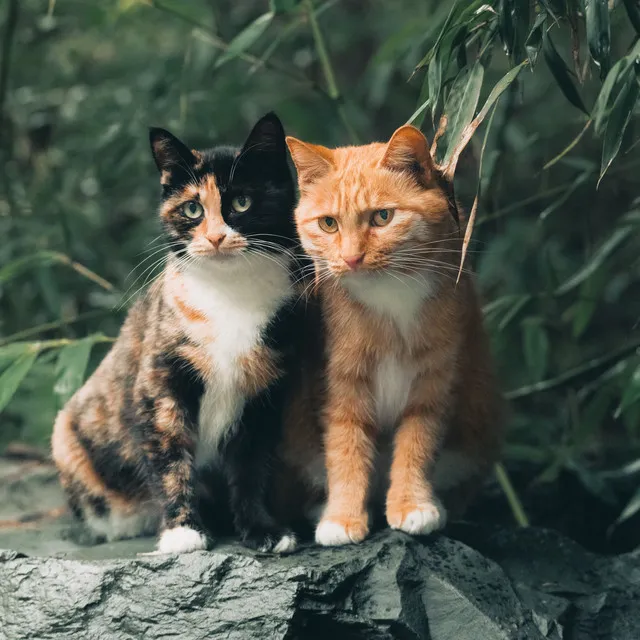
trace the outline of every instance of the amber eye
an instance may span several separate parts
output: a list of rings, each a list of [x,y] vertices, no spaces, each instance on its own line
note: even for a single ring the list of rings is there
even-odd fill
[[[326,216],[318,219],[318,223],[321,229],[327,233],[334,233],[338,230],[338,226],[337,221],[334,217]]]
[[[245,212],[251,207],[252,203],[252,199],[248,196],[244,195],[239,195],[241,196],[234,197],[231,204],[233,208],[236,212],[241,213]]]
[[[394,211],[391,209],[381,209],[373,212],[371,219],[371,225],[380,227],[385,226],[390,223],[394,215]]]
[[[204,211],[203,207],[199,202],[195,201],[189,201],[182,206],[182,211],[185,216],[190,219],[195,220],[201,217]]]

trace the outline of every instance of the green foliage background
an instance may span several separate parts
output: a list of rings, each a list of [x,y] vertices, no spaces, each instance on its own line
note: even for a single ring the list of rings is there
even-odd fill
[[[530,465],[536,481],[551,482],[567,470],[622,513],[626,503],[608,495],[603,479],[614,470],[637,480],[640,467],[640,221],[638,96],[640,84],[640,9],[636,1],[496,0],[485,2],[321,0],[244,0],[3,0],[0,5],[3,24],[0,90],[0,448],[15,439],[39,445],[47,442],[55,412],[105,353],[133,296],[162,266],[155,263],[157,176],[148,147],[147,126],[164,126],[196,146],[242,141],[256,118],[275,109],[291,134],[331,146],[386,138],[410,117],[432,140],[443,113],[449,126],[438,142],[437,157],[446,162],[465,133],[476,130],[455,169],[456,196],[468,212],[477,198],[477,215],[466,263],[476,269],[501,379],[511,401],[506,466]],[[624,519],[640,509],[640,494],[628,493]],[[483,115],[480,109],[495,86],[504,91]]]

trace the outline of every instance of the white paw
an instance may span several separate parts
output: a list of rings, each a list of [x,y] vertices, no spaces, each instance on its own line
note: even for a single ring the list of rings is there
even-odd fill
[[[288,534],[283,536],[275,546],[272,551],[276,553],[284,554],[293,552],[297,545],[297,540],[294,534]]]
[[[359,536],[355,533],[350,534],[345,527],[337,523],[330,521],[321,521],[316,529],[315,536],[316,543],[323,546],[336,546],[357,543],[363,539],[365,535]]]
[[[392,528],[399,529],[407,533],[414,535],[425,535],[444,527],[447,519],[446,511],[439,501],[435,500],[419,509],[409,512],[399,526],[392,526]]]
[[[154,555],[172,553],[183,553],[206,549],[207,543],[206,535],[189,527],[183,527],[164,530],[158,541],[157,550],[153,553]]]

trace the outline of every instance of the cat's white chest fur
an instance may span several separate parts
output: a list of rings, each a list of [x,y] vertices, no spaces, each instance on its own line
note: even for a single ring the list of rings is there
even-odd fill
[[[292,295],[288,265],[272,257],[252,255],[238,258],[244,261],[231,270],[226,265],[206,264],[190,267],[182,275],[182,293],[184,303],[200,312],[207,320],[190,322],[187,330],[193,340],[200,344],[211,360],[213,373],[206,382],[199,413],[199,437],[195,459],[198,465],[206,464],[215,457],[218,444],[229,428],[233,428],[241,416],[246,399],[242,390],[239,360],[242,356],[250,354],[262,342],[264,329],[287,299]]]
[[[407,340],[415,328],[425,301],[435,293],[436,283],[426,274],[399,275],[354,273],[344,279],[346,289],[352,297],[368,308],[371,313],[388,317],[394,322],[400,334]],[[396,426],[406,407],[417,370],[408,358],[400,359],[400,354],[387,354],[378,363],[373,377],[371,391],[373,398],[376,421],[379,428],[391,429]]]
[[[378,364],[373,380],[372,393],[375,405],[376,423],[380,429],[394,429],[405,410],[417,368],[408,362],[403,362],[391,355],[386,355]]]

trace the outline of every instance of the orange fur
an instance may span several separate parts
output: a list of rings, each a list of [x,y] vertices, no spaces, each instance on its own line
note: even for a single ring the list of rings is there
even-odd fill
[[[402,126],[388,142],[332,150],[287,138],[287,142],[298,171],[301,198],[295,216],[302,245],[314,260],[323,318],[326,362],[318,366],[315,380],[303,380],[286,424],[284,458],[311,487],[326,486],[327,502],[317,536],[323,544],[337,544],[320,533],[323,524],[339,525],[344,531],[344,541],[360,541],[368,532],[367,501],[381,501],[375,490],[381,485],[386,493],[386,517],[390,526],[421,534],[444,523],[435,491],[440,492],[450,510],[460,514],[487,471],[497,457],[501,438],[500,399],[493,377],[490,353],[471,276],[466,271],[455,285],[462,241],[431,159],[426,139],[416,128]],[[460,476],[451,486],[433,487],[444,454],[461,465],[448,470],[447,480]],[[384,468],[381,453],[385,438],[392,440],[392,463]],[[384,209],[391,211],[384,226],[375,226],[374,212]],[[329,233],[319,225],[327,215],[337,221]],[[326,465],[326,482],[318,461],[323,458]],[[353,256],[362,256],[355,268]],[[326,374],[323,386],[316,381]]]

